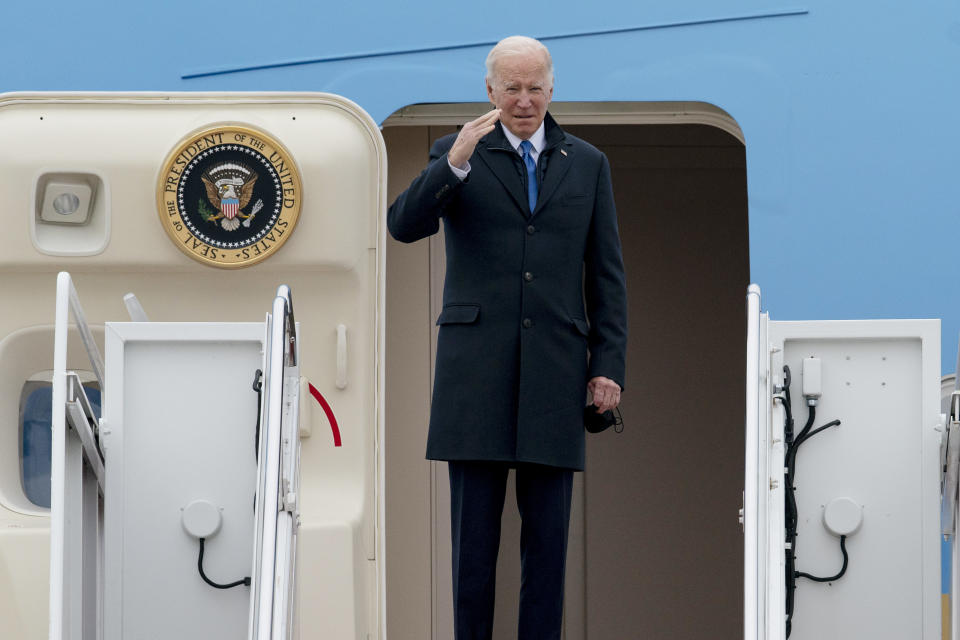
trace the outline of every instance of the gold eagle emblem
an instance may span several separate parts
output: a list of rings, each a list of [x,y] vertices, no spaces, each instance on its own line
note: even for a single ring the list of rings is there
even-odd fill
[[[240,225],[241,219],[246,220],[256,215],[256,210],[249,215],[242,213],[252,198],[254,186],[258,178],[258,174],[244,164],[233,162],[226,162],[212,167],[200,177],[206,187],[207,198],[216,210],[215,214],[206,218],[209,222],[219,220],[222,228],[228,231],[236,230]]]

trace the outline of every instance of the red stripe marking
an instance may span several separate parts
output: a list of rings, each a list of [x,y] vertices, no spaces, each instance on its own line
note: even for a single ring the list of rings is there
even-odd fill
[[[308,383],[309,392],[317,401],[323,409],[330,424],[333,435],[334,442],[334,446],[338,447],[342,446],[341,436],[337,421],[331,408],[327,401],[312,383]]]

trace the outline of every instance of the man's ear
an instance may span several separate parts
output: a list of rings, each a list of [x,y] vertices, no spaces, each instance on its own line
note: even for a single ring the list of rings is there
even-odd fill
[[[486,82],[486,87],[488,99],[492,105],[496,106],[493,96],[493,89],[488,79]]]

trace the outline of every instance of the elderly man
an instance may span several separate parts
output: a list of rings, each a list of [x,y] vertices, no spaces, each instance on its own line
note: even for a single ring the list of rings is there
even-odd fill
[[[623,385],[627,322],[625,282],[608,161],[596,148],[564,132],[546,111],[553,93],[552,59],[544,44],[515,35],[498,43],[487,56],[486,91],[494,109],[432,145],[429,165],[388,210],[388,227],[396,240],[411,242],[434,234],[444,220],[446,248],[446,274],[426,457],[449,462],[452,519],[454,616],[457,640],[489,639],[492,633],[495,573],[508,468],[516,468],[517,501],[521,517],[522,581],[519,630],[520,640],[560,638],[563,586],[573,471],[584,467],[584,408],[588,389],[599,413],[617,407]]]

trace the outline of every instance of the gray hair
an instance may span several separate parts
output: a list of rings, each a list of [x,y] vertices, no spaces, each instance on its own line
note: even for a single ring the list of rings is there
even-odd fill
[[[525,36],[509,36],[499,41],[490,51],[486,59],[486,80],[490,81],[495,75],[495,69],[498,62],[503,58],[518,55],[524,55],[532,53],[539,53],[543,58],[544,64],[551,87],[554,83],[554,78],[552,58],[546,46],[538,40]]]

